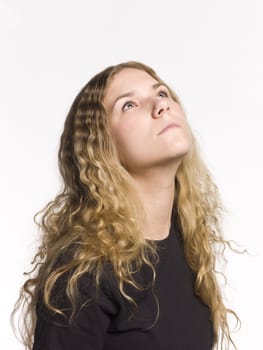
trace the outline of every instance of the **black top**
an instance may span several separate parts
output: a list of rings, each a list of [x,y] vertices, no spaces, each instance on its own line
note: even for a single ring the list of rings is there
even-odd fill
[[[92,277],[87,274],[82,277],[79,285],[82,301],[92,300],[80,309],[77,313],[72,326],[61,316],[53,315],[39,304],[37,308],[37,322],[33,350],[146,350],[212,350],[213,332],[209,309],[194,293],[194,285],[195,277],[185,261],[182,241],[178,224],[173,214],[170,230],[168,237],[157,242],[159,261],[156,266],[156,280],[154,288],[149,287],[142,291],[138,291],[131,287],[126,288],[127,293],[136,300],[138,306],[135,310],[119,292],[116,280],[109,271],[103,277],[99,292],[96,294]],[[69,305],[63,292],[65,281],[61,280],[56,289],[55,297],[59,306],[65,309]],[[150,280],[152,276],[149,268],[144,266],[135,278],[145,287]]]

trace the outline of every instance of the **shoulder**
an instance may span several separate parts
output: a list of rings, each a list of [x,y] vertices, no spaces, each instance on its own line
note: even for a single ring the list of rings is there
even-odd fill
[[[117,312],[120,295],[119,296],[117,281],[110,268],[106,264],[98,281],[96,277],[96,270],[85,272],[78,276],[76,269],[72,269],[62,274],[56,281],[51,289],[49,301],[50,305],[47,305],[44,300],[44,290],[40,288],[38,295],[36,305],[36,312],[38,317],[50,320],[62,321],[63,323],[68,321],[73,313],[77,314],[81,310],[94,307],[94,304],[104,312],[113,315]],[[74,283],[72,283],[73,279],[76,279]]]
[[[153,272],[149,266],[143,264],[139,270],[132,275],[134,282],[139,286],[138,290],[133,284],[123,283],[121,293],[121,285],[120,280],[115,273],[111,262],[102,262],[100,269],[94,268],[86,272],[79,273],[81,269],[77,266],[62,274],[56,281],[52,287],[49,300],[52,307],[47,306],[44,300],[43,290],[39,291],[36,307],[37,316],[49,320],[69,321],[73,313],[77,314],[80,310],[89,312],[93,307],[97,308],[111,317],[116,316],[120,311],[129,313],[132,308],[129,298],[131,298],[136,304],[149,295],[151,284],[153,280]],[[72,246],[62,253],[61,253],[54,266],[51,272],[52,274],[55,269],[59,269],[69,263],[70,264],[74,258],[74,246]]]

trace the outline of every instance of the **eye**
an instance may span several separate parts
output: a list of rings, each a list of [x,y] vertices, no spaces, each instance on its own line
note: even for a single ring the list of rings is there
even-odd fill
[[[161,90],[160,92],[159,90],[158,96],[163,97],[168,97],[168,92],[167,92],[163,90]]]
[[[122,110],[125,111],[131,109],[135,104],[135,103],[131,101],[127,101],[122,107]]]

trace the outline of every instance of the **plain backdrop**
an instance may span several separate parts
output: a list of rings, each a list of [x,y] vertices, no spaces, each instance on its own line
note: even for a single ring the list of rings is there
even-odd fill
[[[24,280],[23,272],[30,269],[30,262],[36,249],[39,233],[33,221],[33,215],[58,193],[61,185],[57,165],[57,151],[65,117],[75,97],[84,84],[96,73],[107,66],[129,60],[139,60],[153,67],[157,72],[178,94],[186,111],[188,119],[200,143],[203,156],[218,186],[225,205],[229,211],[224,220],[225,238],[239,242],[240,249],[248,249],[250,253],[242,255],[226,251],[228,263],[225,269],[229,284],[224,289],[227,305],[236,311],[242,322],[242,329],[232,335],[240,350],[262,349],[261,325],[262,305],[262,205],[263,191],[262,187],[263,169],[262,163],[263,105],[263,53],[262,49],[263,17],[262,2],[253,0],[164,0],[160,1],[126,0],[97,1],[65,0],[0,0],[0,54],[1,182],[1,246],[0,254],[1,264],[0,313],[2,349],[18,350],[23,348],[13,335],[9,321],[9,317],[20,287]]]

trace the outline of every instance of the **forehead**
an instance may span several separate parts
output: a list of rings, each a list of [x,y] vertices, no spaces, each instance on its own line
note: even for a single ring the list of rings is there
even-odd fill
[[[116,73],[110,81],[107,88],[106,96],[111,97],[115,96],[120,93],[126,92],[130,90],[136,90],[140,88],[146,87],[158,82],[158,81],[145,71],[139,69],[131,68],[123,68],[120,72]]]

